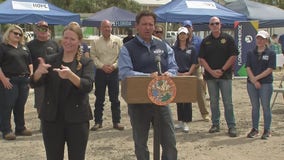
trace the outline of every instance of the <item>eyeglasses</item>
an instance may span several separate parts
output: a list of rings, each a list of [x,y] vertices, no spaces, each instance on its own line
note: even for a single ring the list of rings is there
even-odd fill
[[[12,32],[15,36],[19,36],[22,37],[23,36],[22,33],[17,33],[19,32],[12,31]]]
[[[162,31],[155,31],[156,34],[160,34],[158,33],[162,34],[164,32]]]
[[[220,23],[221,22],[216,22],[214,23],[210,23],[211,26],[216,25],[217,27]]]
[[[48,30],[48,28],[41,27],[37,27],[37,30],[40,32],[47,32]]]

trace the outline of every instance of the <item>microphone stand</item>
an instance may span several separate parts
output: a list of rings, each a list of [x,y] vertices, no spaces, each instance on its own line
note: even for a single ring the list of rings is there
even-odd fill
[[[157,62],[158,75],[161,76],[162,75],[161,64],[161,59],[160,55],[156,55],[155,60],[156,64]]]
[[[159,106],[155,106],[155,112],[154,116],[155,114],[154,121],[154,149],[153,147],[154,153],[154,160],[160,160],[160,130],[161,128],[160,123],[159,119],[160,121],[160,108]],[[162,75],[161,64],[161,59],[160,55],[158,55],[155,57],[155,61],[157,64],[158,72],[158,76],[161,76]]]

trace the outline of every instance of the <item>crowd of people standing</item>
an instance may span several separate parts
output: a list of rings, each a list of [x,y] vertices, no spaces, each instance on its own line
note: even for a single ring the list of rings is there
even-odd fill
[[[220,132],[220,92],[224,108],[224,112],[229,137],[238,137],[238,132],[235,121],[232,88],[233,66],[239,53],[233,37],[221,30],[222,22],[218,17],[211,17],[208,24],[211,33],[203,39],[193,34],[193,23],[189,20],[184,21],[177,31],[177,40],[172,47],[163,39],[164,28],[156,24],[156,15],[149,11],[143,11],[137,14],[135,26],[137,33],[134,37],[129,30],[129,37],[124,40],[112,34],[112,23],[108,20],[103,20],[100,25],[101,36],[91,44],[91,50],[82,47],[83,34],[79,24],[71,23],[64,28],[60,45],[51,39],[48,23],[40,20],[35,26],[36,38],[25,45],[23,29],[17,25],[11,25],[4,33],[0,47],[0,129],[5,140],[15,140],[17,136],[32,136],[32,131],[25,126],[24,110],[31,86],[35,91],[35,100],[34,105],[41,121],[42,133],[47,160],[63,159],[65,142],[68,146],[68,159],[84,160],[90,130],[97,131],[103,127],[103,112],[106,108],[104,104],[107,90],[111,106],[113,129],[124,131],[124,126],[121,122],[121,115],[119,95],[119,81],[131,76],[141,76],[156,77],[161,75],[170,77],[175,76],[196,76],[198,80],[198,87],[197,100],[200,112],[204,121],[211,121],[212,125],[207,132],[212,133]],[[175,130],[181,129],[186,133],[190,132],[190,123],[192,119],[192,103],[177,103],[177,124],[175,125],[169,105],[159,107],[154,103],[142,104],[128,104],[128,112],[132,129],[136,159],[146,160],[151,159],[147,144],[149,131],[154,118],[158,118],[161,123],[160,143],[162,147],[162,159],[176,160],[178,156],[176,145]],[[267,139],[271,134],[271,122],[272,116],[270,108],[270,101],[272,94],[273,70],[276,66],[276,50],[268,46],[271,37],[268,32],[261,30],[256,35],[256,47],[248,52],[246,67],[248,75],[247,82],[247,89],[252,107],[252,128],[246,137],[253,138],[259,134],[259,110],[261,104],[264,114],[264,127],[261,139]],[[93,115],[89,99],[89,93],[94,89],[95,99]],[[15,131],[14,133],[10,123],[12,112],[14,115]],[[156,63],[156,56],[160,56],[160,69]],[[206,93],[210,96],[208,104],[205,98]],[[90,127],[90,122],[93,118],[94,126]],[[155,116],[158,109],[159,117]],[[86,49],[86,54],[81,53]],[[210,106],[211,113],[207,110]]]

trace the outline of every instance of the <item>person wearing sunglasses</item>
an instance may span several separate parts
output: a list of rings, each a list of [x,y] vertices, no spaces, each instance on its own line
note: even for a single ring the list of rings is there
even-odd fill
[[[158,38],[164,42],[168,45],[171,46],[169,42],[166,40],[165,41],[164,34],[164,30],[163,26],[159,25],[155,25],[155,31],[153,32],[153,36]]]
[[[26,128],[24,114],[25,106],[29,93],[29,76],[33,73],[33,69],[30,52],[29,52],[28,48],[24,45],[25,43],[23,35],[23,31],[21,27],[17,25],[11,25],[6,31],[3,36],[3,40],[0,46],[0,109],[1,127],[2,135],[5,140],[15,140],[17,136],[31,136],[32,132]],[[10,124],[12,110],[14,115],[15,128],[15,132],[14,134]]]
[[[59,53],[59,47],[58,43],[53,40],[50,39],[50,31],[48,27],[48,23],[45,21],[40,21],[35,25],[34,32],[36,36],[35,39],[34,39],[27,44],[28,49],[29,48],[31,55],[34,70],[38,67],[39,63],[38,58],[41,57],[45,59],[46,56]],[[35,87],[34,90],[34,108],[36,108],[37,109],[38,117],[40,117],[40,110],[44,95],[44,86],[39,86],[41,87]]]
[[[209,23],[209,28],[212,33],[202,40],[199,53],[199,58],[201,65],[205,68],[205,73],[204,77],[207,83],[208,90],[210,98],[211,117],[212,125],[208,132],[211,133],[220,132],[220,118],[219,93],[221,92],[224,107],[225,117],[227,124],[228,129],[228,133],[230,137],[237,137],[237,132],[234,114],[232,98],[232,71],[233,65],[239,53],[234,41],[233,37],[228,34],[221,31],[221,20],[217,17],[211,17]]]
[[[159,25],[155,25],[155,32],[154,30],[153,35],[161,39],[162,41],[164,38],[164,31],[163,27]]]

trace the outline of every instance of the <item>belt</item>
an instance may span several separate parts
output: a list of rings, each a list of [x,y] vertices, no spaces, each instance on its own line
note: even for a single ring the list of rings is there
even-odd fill
[[[7,77],[29,77],[31,75],[29,74],[6,74]]]

